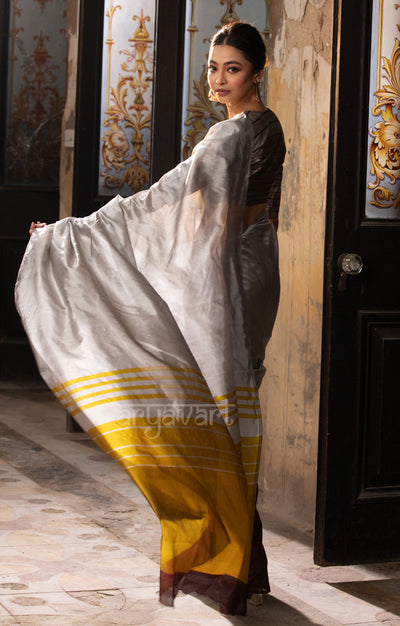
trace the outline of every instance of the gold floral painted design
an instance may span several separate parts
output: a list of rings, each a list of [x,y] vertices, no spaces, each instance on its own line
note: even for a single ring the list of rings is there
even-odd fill
[[[196,98],[194,104],[189,104],[187,107],[188,114],[185,120],[185,125],[191,127],[184,136],[184,140],[183,157],[186,159],[191,153],[196,144],[203,139],[207,132],[210,125],[219,121],[225,120],[225,107],[217,103],[215,105],[209,100],[208,95],[209,89],[207,81],[207,67],[204,66],[200,79],[193,81],[193,88]]]
[[[391,59],[383,58],[382,76],[388,82],[375,92],[377,102],[372,111],[373,115],[380,116],[382,120],[375,124],[374,128],[370,130],[370,134],[373,138],[369,152],[371,167],[371,173],[375,180],[368,183],[368,188],[372,190],[372,197],[371,204],[382,209],[394,208],[400,205],[400,184],[395,184],[400,182],[400,122],[394,111],[400,109],[400,42],[396,37]],[[388,185],[393,186],[392,190]]]
[[[47,1],[48,2],[52,2],[52,0],[34,0],[39,3],[42,14],[43,13],[45,9]]]
[[[51,63],[52,57],[48,47],[49,37],[41,32],[33,38],[36,43],[28,61],[22,67],[23,71],[22,84],[19,90],[15,92],[12,84],[11,91],[13,98],[8,120],[7,135],[7,180],[11,182],[18,181],[19,185],[27,182],[36,183],[42,182],[58,184],[61,119],[64,107],[64,97],[59,94],[57,83],[57,71],[59,67]],[[10,37],[14,38],[19,29],[13,27]],[[13,64],[17,58],[14,51],[11,58]],[[12,79],[14,75],[14,66],[12,65]],[[13,41],[13,52],[16,47]]]
[[[145,101],[144,95],[151,85],[153,78],[153,60],[151,54],[151,41],[146,25],[152,19],[148,16],[144,16],[142,8],[140,16],[135,15],[131,18],[139,23],[131,39],[129,39],[131,49],[119,51],[126,59],[120,66],[122,71],[115,86],[109,88],[110,62],[108,64],[107,103],[104,124],[108,129],[103,136],[101,149],[103,169],[100,173],[106,188],[112,189],[121,188],[126,185],[136,192],[149,184],[150,150],[150,132],[145,143],[143,130],[151,128],[151,113]],[[109,47],[109,60],[113,42],[111,34],[112,17],[116,8],[111,2],[110,8],[107,14],[110,19],[110,29],[107,43]]]
[[[220,0],[220,5],[227,5],[227,7],[224,15],[221,19],[221,25],[229,23],[233,21],[240,20],[235,10],[235,5],[242,5],[242,0]]]

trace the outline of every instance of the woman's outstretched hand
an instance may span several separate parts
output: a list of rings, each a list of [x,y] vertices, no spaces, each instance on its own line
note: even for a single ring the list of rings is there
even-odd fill
[[[32,235],[33,231],[38,228],[42,228],[48,224],[37,221],[36,223],[32,222],[29,230],[29,234]]]

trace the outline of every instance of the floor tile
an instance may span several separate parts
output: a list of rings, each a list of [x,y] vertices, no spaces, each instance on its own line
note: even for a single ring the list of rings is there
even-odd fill
[[[179,594],[172,609],[158,602],[159,551],[160,533],[159,524],[146,501],[127,475],[83,433],[66,433],[64,411],[45,389],[38,387],[28,391],[16,386],[10,391],[0,385],[0,420],[2,457],[0,461],[0,624],[83,626],[93,625],[208,626],[312,626],[400,626],[399,608],[400,564],[320,568],[312,562],[312,534],[282,528],[275,520],[267,520],[263,536],[269,557],[272,592],[261,607],[249,606],[247,618],[222,616],[214,604],[194,595]]]

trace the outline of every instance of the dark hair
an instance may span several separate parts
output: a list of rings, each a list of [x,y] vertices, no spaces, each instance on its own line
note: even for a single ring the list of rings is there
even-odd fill
[[[211,41],[211,46],[222,45],[229,45],[236,48],[242,52],[248,61],[252,62],[255,72],[264,69],[266,62],[266,49],[264,41],[259,31],[252,25],[245,22],[236,21],[225,25],[214,35]]]

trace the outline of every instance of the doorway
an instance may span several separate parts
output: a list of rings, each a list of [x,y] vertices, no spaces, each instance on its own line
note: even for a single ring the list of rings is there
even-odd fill
[[[400,19],[400,5],[370,0],[362,4],[335,2],[335,23],[336,57],[333,64],[331,132],[325,264],[321,400],[315,562],[322,565],[392,561],[400,559],[400,413],[399,376],[400,350],[400,188],[399,183],[400,147],[399,121],[396,114],[399,92],[400,53],[398,35]]]

